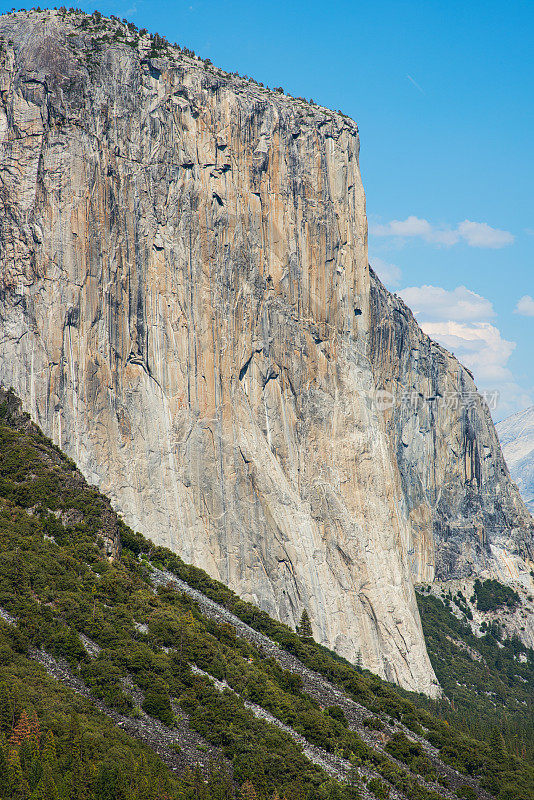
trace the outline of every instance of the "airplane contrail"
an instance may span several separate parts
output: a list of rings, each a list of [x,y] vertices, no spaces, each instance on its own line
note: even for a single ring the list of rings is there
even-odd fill
[[[420,92],[424,95],[426,95],[425,91],[422,88],[415,80],[411,75],[407,74],[406,76],[407,78],[418,90]]]

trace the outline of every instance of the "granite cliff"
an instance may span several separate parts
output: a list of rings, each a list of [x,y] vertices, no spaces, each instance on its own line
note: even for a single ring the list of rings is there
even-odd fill
[[[382,405],[386,406],[385,426],[399,472],[401,492],[415,537],[413,541],[412,572],[415,582],[466,579],[482,575],[532,588],[528,570],[534,556],[532,520],[510,476],[487,405],[478,393],[471,373],[443,348],[422,332],[409,308],[396,296],[390,295],[371,272],[371,296],[370,353],[376,383],[383,389]],[[430,556],[423,554],[428,540]]]
[[[13,387],[34,419],[77,463],[87,479],[107,493],[128,524],[204,569],[278,618],[294,625],[306,607],[317,639],[382,676],[415,690],[436,693],[437,686],[424,643],[412,582],[484,572],[527,582],[532,543],[532,523],[509,477],[489,415],[468,372],[420,331],[407,308],[381,286],[368,267],[365,199],[358,166],[359,132],[351,119],[227,73],[118,21],[54,11],[10,14],[1,18],[0,192],[1,298],[0,383]],[[456,403],[441,402],[448,392],[455,392]],[[418,400],[405,404],[408,387]]]
[[[523,411],[515,414],[497,424],[496,428],[502,447],[505,458],[513,479],[517,484],[528,509],[534,514],[534,405]]]

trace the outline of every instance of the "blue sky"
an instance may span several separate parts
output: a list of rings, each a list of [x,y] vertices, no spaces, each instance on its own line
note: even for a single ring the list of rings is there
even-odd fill
[[[190,48],[223,68],[250,75],[270,86],[282,86],[293,95],[311,97],[318,103],[344,111],[358,122],[361,135],[361,161],[370,227],[370,260],[389,287],[406,298],[427,331],[454,351],[474,372],[480,388],[500,390],[501,401],[494,413],[496,419],[534,403],[534,192],[533,132],[534,128],[534,2],[477,1],[377,2],[250,2],[215,0],[152,3],[145,0],[118,1],[77,4],[85,10],[119,15]],[[1,10],[10,10],[11,4],[0,4]]]

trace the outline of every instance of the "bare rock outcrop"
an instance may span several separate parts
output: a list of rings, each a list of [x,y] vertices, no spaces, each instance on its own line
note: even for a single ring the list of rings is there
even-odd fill
[[[499,423],[496,428],[507,464],[514,479],[531,514],[534,514],[534,405],[520,412],[515,414]]]
[[[387,292],[375,275],[371,272],[371,304],[370,347],[376,384],[381,390],[387,432],[397,465],[404,500],[414,534],[412,542],[411,569],[415,583],[483,576],[520,584],[532,589],[531,568],[534,555],[532,519],[510,477],[487,405],[478,393],[471,373],[452,355],[422,332],[408,307],[397,297]]]

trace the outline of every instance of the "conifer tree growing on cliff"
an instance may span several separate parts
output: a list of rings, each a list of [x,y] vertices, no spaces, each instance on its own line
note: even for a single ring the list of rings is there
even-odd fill
[[[313,638],[313,634],[310,619],[308,613],[304,608],[299,624],[297,627],[297,633],[300,638],[309,640]]]

